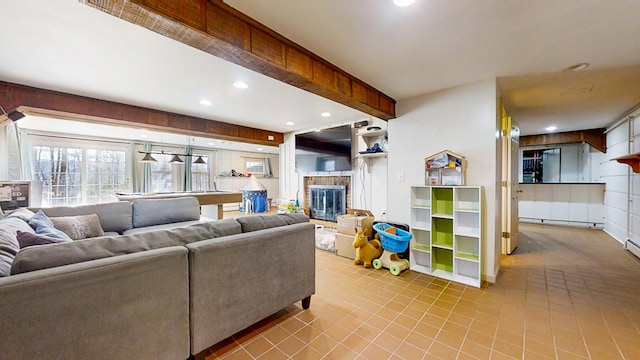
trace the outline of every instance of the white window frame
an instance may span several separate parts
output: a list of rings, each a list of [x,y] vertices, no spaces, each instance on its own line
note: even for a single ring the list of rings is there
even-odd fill
[[[128,143],[113,141],[86,139],[78,139],[35,133],[28,133],[29,151],[32,155],[36,146],[63,148],[76,148],[82,150],[81,171],[81,194],[79,203],[73,202],[68,205],[75,205],[88,204],[87,183],[87,150],[98,150],[121,151],[125,152],[125,157],[126,161],[130,161],[130,147]],[[125,166],[125,181],[126,189],[123,191],[131,191],[131,166]],[[35,174],[35,163],[31,163],[32,171]]]

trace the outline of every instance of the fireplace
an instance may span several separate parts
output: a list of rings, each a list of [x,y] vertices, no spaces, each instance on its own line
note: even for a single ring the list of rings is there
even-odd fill
[[[337,222],[337,216],[346,213],[346,195],[347,187],[344,185],[309,185],[309,217],[315,219]]]

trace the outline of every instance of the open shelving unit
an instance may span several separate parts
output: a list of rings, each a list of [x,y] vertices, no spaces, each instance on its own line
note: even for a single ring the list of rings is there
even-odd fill
[[[417,185],[411,187],[411,223],[412,239],[410,245],[410,269],[419,272],[477,287],[481,286],[482,222],[481,212],[482,206],[482,187],[474,186],[427,186]]]

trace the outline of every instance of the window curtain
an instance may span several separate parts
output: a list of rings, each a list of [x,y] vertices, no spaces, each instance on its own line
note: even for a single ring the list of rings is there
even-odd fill
[[[183,179],[182,190],[185,191],[192,191],[192,162],[193,160],[191,154],[192,154],[192,150],[191,146],[187,146],[183,148],[183,153],[187,155],[184,159],[184,163],[182,171],[183,175]]]
[[[20,132],[18,127],[14,122],[5,127],[5,139],[7,146],[7,180],[32,180],[31,163],[25,133]]]
[[[28,133],[24,131],[19,131],[18,142],[19,140],[20,158],[20,166],[23,178],[27,180],[35,180],[33,177],[33,158]]]
[[[138,161],[137,154],[136,146],[135,142],[131,141],[130,143],[129,150],[128,173],[131,175],[128,182],[129,186],[129,191],[134,192],[140,192],[140,185],[138,181],[137,166]]]
[[[145,193],[149,193],[153,191],[151,164],[149,163],[142,163],[141,171],[140,188],[140,192]],[[151,143],[146,142],[148,143],[144,143],[144,151],[151,151],[152,149]]]
[[[272,171],[271,170],[270,161],[269,157],[265,157],[264,162],[264,169],[265,177],[273,177]]]

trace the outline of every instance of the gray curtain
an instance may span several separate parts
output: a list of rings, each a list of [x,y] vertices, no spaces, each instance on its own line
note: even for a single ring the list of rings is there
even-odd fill
[[[135,142],[131,141],[130,144],[130,152],[128,164],[130,176],[130,187],[129,191],[136,192],[140,192],[140,183],[138,182],[137,165],[138,161],[137,156],[137,151]]]
[[[151,168],[151,163],[142,163],[141,177],[140,182],[140,192],[144,193],[148,193],[153,191],[152,177]],[[144,143],[144,151],[151,151],[152,147],[150,143]]]
[[[20,166],[22,174],[23,179],[30,180],[35,180],[33,177],[33,168],[32,153],[30,143],[28,139],[28,133],[24,131],[18,131],[19,134],[17,138],[19,142],[20,160]]]
[[[23,170],[22,159],[18,129],[17,125],[14,122],[5,127],[6,136],[5,138],[7,146],[7,174],[8,178],[5,180],[31,180],[29,178],[24,177]]]
[[[193,161],[192,156],[184,156],[184,165],[182,170],[183,176],[183,189],[181,190],[188,191],[192,191],[192,167],[191,165]],[[183,153],[188,155],[192,155],[192,149],[189,145],[183,148]]]
[[[270,161],[269,157],[265,157],[264,161],[264,165],[265,177],[273,177],[273,175],[271,170]]]

